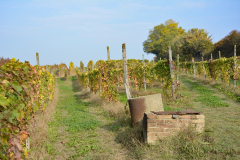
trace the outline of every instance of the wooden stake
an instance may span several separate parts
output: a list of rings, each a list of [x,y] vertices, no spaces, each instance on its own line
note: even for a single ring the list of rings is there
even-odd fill
[[[169,52],[169,59],[170,71],[172,82],[173,80],[172,87],[172,95],[174,101],[175,99],[175,93],[174,95],[175,88],[174,75],[173,70],[172,57],[172,53],[171,46],[168,46]]]
[[[39,62],[39,55],[37,51],[36,54],[36,58],[38,67],[40,65]]]
[[[110,57],[109,46],[107,46],[107,52],[108,60],[110,60]]]
[[[236,57],[237,59],[236,54],[236,45],[234,45],[234,74],[235,76],[236,68]],[[237,82],[234,78],[234,88],[236,88],[236,82]]]
[[[211,60],[213,60],[212,55],[211,53]]]
[[[144,68],[144,73],[143,77],[144,83],[144,89],[146,92],[146,85],[145,74],[145,70]],[[145,54],[142,54],[143,60],[143,65],[145,68],[144,55]]]
[[[101,75],[101,71],[99,74],[99,92],[101,96],[101,79],[102,81]]]
[[[186,69],[187,73],[185,74],[188,74],[188,70],[186,66]],[[186,57],[185,59],[185,67],[186,65]]]
[[[88,86],[87,90],[91,91],[90,90],[89,79],[89,75],[88,78]],[[88,72],[88,66],[87,69],[87,76],[88,74],[89,70]]]
[[[177,54],[177,85],[178,83],[179,71],[179,54]]]
[[[219,60],[221,57],[221,52],[219,50]]]
[[[204,72],[204,76],[206,80],[206,73],[204,65],[204,60],[202,56],[202,65]]]
[[[118,86],[119,88],[119,76],[117,75]],[[119,68],[117,63],[117,70]]]
[[[192,57],[193,68],[194,72],[194,77],[196,77],[195,65],[194,61],[194,57]]]
[[[122,45],[122,50],[123,60],[123,64],[124,78],[124,83],[126,91],[127,99],[130,99],[131,97],[131,96],[129,88],[128,76],[127,71],[127,66],[126,51],[126,46],[124,42]]]

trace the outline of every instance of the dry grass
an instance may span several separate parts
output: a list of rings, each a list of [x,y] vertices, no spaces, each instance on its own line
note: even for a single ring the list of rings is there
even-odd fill
[[[48,155],[45,149],[45,142],[47,141],[47,137],[48,123],[49,122],[52,120],[52,115],[54,114],[56,105],[58,101],[58,97],[59,93],[58,91],[58,87],[56,84],[53,101],[52,100],[46,108],[44,112],[39,111],[34,114],[34,118],[32,122],[34,122],[29,126],[30,134],[30,144],[31,142],[30,154],[29,159],[36,159],[38,156],[39,160],[44,159],[45,159],[49,156]]]

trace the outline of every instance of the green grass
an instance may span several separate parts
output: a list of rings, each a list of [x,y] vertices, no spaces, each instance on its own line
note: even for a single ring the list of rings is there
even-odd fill
[[[64,151],[67,153],[68,159],[76,159],[77,157],[84,156],[90,152],[101,151],[101,148],[96,139],[98,135],[95,131],[96,127],[100,126],[100,122],[93,116],[89,114],[88,108],[93,104],[81,101],[81,99],[74,95],[74,91],[73,86],[69,85],[65,80],[57,78],[57,82],[59,86],[59,99],[54,116],[53,121],[49,122],[48,135],[48,139],[49,141],[45,143],[47,153],[52,156],[53,160],[56,155],[63,154],[56,147],[61,143],[58,141],[67,141],[63,144],[64,146]],[[69,77],[69,83],[74,83],[75,79],[74,77]],[[62,130],[60,134],[59,130]]]
[[[233,87],[234,81],[235,80],[229,79],[229,84],[224,82],[222,82],[220,78],[216,81],[212,81],[215,83],[210,83],[213,82],[208,79],[200,79],[197,77],[189,76],[188,74],[188,78],[193,79],[191,80],[195,80],[199,83],[200,83],[204,84],[209,85],[213,88],[216,88],[217,89],[228,97],[233,99],[237,101],[238,102],[240,102],[240,93],[239,89],[240,85],[240,81],[237,81],[237,83],[238,87],[236,88]],[[228,85],[230,84],[230,86]]]
[[[120,102],[125,103],[127,103],[127,97],[125,92],[118,92],[118,97],[117,98]]]
[[[229,82],[232,84],[234,84],[234,80],[230,79],[229,78]],[[239,86],[240,86],[240,80],[238,80],[236,84]]]
[[[199,94],[198,98],[195,98],[194,101],[197,102],[201,102],[206,105],[210,107],[215,107],[213,108],[222,107],[226,107],[230,106],[226,103],[221,101],[223,100],[222,99],[214,95],[215,92],[211,90],[206,87],[201,85],[196,82],[193,82],[189,80],[182,78],[181,81],[185,83],[189,84],[189,88],[194,91],[198,94]]]
[[[212,87],[217,89],[229,97],[229,98],[236,99],[237,102],[240,102],[240,94],[234,91],[234,89],[232,89],[221,83],[217,83],[213,85],[212,86]]]

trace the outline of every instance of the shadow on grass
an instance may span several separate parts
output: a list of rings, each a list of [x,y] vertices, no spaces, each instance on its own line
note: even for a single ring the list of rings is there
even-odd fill
[[[61,77],[60,80],[62,81],[66,81],[67,80],[66,77]]]
[[[82,101],[90,98],[90,96],[91,92],[89,91],[83,90],[85,89],[81,86],[76,77],[71,77],[70,79],[72,83],[72,90],[75,92],[82,92],[80,93],[76,93],[74,96],[77,102],[81,103],[85,103],[89,105],[91,103],[85,102]]]

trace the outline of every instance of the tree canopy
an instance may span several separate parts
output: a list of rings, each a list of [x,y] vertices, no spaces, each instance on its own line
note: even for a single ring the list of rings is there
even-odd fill
[[[214,50],[212,52],[213,58],[219,58],[219,50],[221,53],[221,57],[225,57],[228,58],[234,56],[234,45],[236,45],[237,50],[237,56],[240,56],[240,31],[234,30],[233,30],[226,36],[216,43],[214,45]],[[208,59],[210,56],[209,54]]]
[[[144,52],[154,54],[157,56],[157,59],[162,58],[168,58],[168,46],[171,46],[173,52],[173,58],[175,58],[176,54],[180,54],[180,58],[183,59],[187,58],[187,60],[191,58],[192,56],[198,58],[196,59],[201,59],[201,56],[203,56],[207,54],[213,49],[213,45],[212,41],[211,36],[208,35],[208,32],[203,29],[193,28],[185,32],[185,30],[178,26],[178,22],[176,22],[171,19],[162,24],[154,27],[154,29],[150,30],[149,33],[148,38],[143,43],[143,48]]]
[[[185,33],[185,30],[181,28],[183,27],[178,27],[178,22],[176,22],[171,19],[165,22],[165,24],[161,24],[157,26],[153,27],[155,28],[151,30],[150,29],[148,38],[143,43],[143,47],[144,52],[149,53],[155,54],[157,57],[158,60],[160,58],[158,57],[167,58],[168,58],[168,46],[172,46],[172,49],[175,49],[175,46],[173,46],[175,40]],[[174,51],[173,54],[175,53]]]
[[[212,37],[207,34],[209,33],[204,30],[204,29],[193,28],[189,30],[188,31],[187,33],[182,35],[183,36],[179,38],[178,47],[178,53],[179,51],[182,58],[183,59],[190,60],[192,56],[193,57],[197,60],[201,60],[201,57],[211,52],[213,48],[213,43],[211,38]]]

